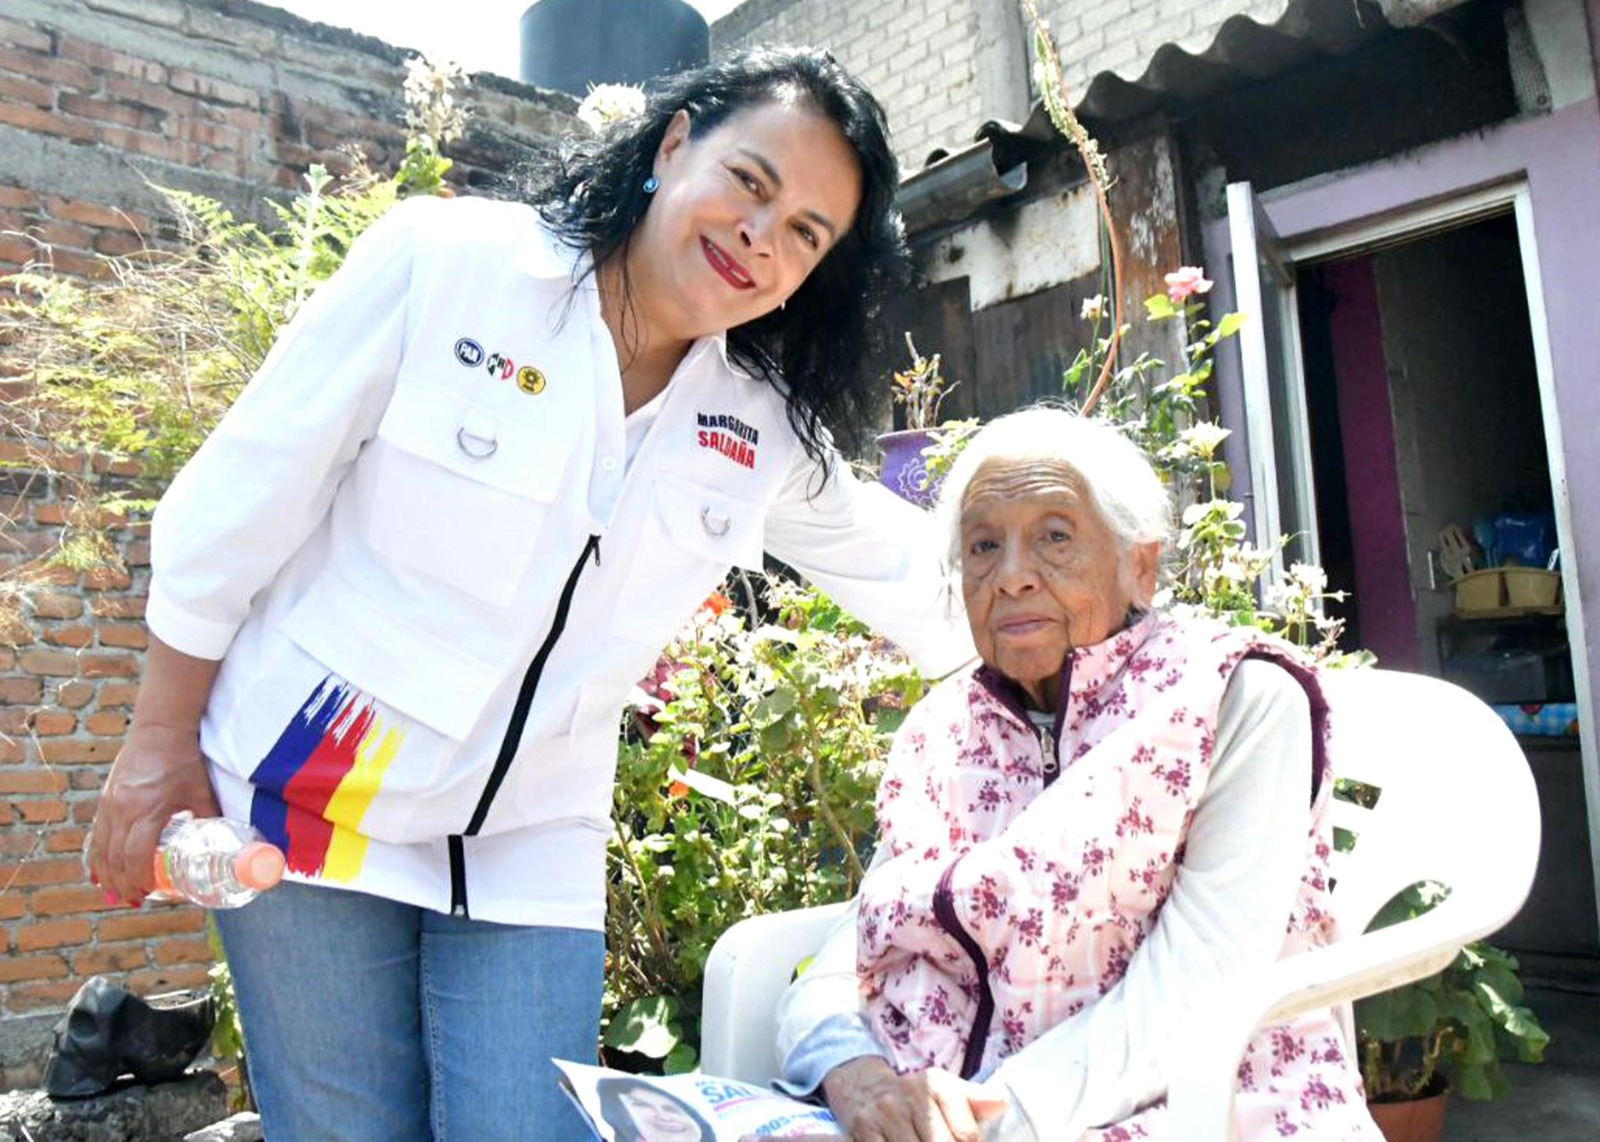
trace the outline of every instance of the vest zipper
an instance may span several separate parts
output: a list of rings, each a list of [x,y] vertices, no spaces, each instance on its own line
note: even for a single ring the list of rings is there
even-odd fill
[[[1059,777],[1062,769],[1062,761],[1059,755],[1059,745],[1071,699],[1071,687],[1075,658],[1075,654],[1071,652],[1066,656],[1053,726],[1048,729],[1041,727],[1040,736],[1043,749],[1042,768],[1043,784],[1047,788]]]
[[[933,913],[942,930],[957,942],[968,956],[976,970],[980,992],[972,1027],[967,1043],[960,1073],[961,1079],[972,1079],[981,1064],[994,1012],[994,997],[989,981],[987,958],[978,944],[962,925],[957,915],[953,898],[952,882],[954,870],[962,858],[958,857],[941,874],[933,899]]]
[[[507,729],[489,778],[464,833],[448,837],[451,878],[451,914],[465,917],[470,915],[467,899],[463,837],[478,835],[515,757],[531,706],[546,663],[565,627],[579,578],[592,553],[596,566],[600,561],[600,536],[591,534],[567,578],[561,592],[549,632],[530,664],[521,684]]]
[[[1065,660],[1057,707],[1052,728],[1035,725],[1019,686],[987,666],[980,667],[975,676],[988,693],[1023,726],[1033,731],[1040,744],[1042,752],[1041,765],[1043,785],[1048,788],[1060,775],[1063,766],[1057,750],[1071,698],[1071,682],[1076,652],[1069,652]]]

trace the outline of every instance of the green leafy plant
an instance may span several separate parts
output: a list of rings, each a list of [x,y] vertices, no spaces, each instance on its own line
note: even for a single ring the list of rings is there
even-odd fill
[[[729,925],[746,916],[844,899],[858,885],[874,828],[873,799],[892,732],[925,687],[909,660],[817,591],[773,578],[747,590],[742,612],[717,594],[665,651],[652,675],[641,683],[626,714],[615,803],[615,834],[609,848],[608,949],[605,1044],[610,1063],[635,1070],[683,1071],[695,1063],[700,982],[712,943]]]
[[[243,1028],[230,969],[214,919],[208,915],[206,927],[207,941],[215,962],[209,971],[210,989],[216,1015],[211,1038],[211,1050],[219,1059],[235,1061],[237,1081],[236,1093],[232,1100],[234,1110],[244,1110],[255,1106],[249,1079]]]
[[[1549,1037],[1532,1010],[1522,1005],[1523,988],[1517,974],[1518,962],[1512,955],[1479,941],[1469,945],[1441,973],[1356,1002],[1355,1013],[1363,1080],[1371,1101],[1402,1101],[1437,1094],[1445,1082],[1467,1099],[1494,1099],[1508,1092],[1501,1061],[1541,1062]],[[1407,890],[1381,910],[1371,927],[1381,928],[1427,912],[1445,895],[1438,885],[1423,884]]]

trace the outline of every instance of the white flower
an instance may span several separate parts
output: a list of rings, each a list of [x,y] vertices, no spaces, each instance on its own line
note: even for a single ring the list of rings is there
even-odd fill
[[[1243,514],[1243,505],[1233,501],[1219,500],[1211,500],[1206,502],[1191,504],[1182,512],[1182,525],[1190,528],[1209,516],[1215,515],[1225,520],[1235,520]]]
[[[1264,590],[1262,603],[1263,609],[1269,613],[1281,613],[1286,610],[1291,600],[1291,591],[1282,584],[1271,584]]]
[[[1319,566],[1302,563],[1293,563],[1289,569],[1288,577],[1291,582],[1308,597],[1313,598],[1319,597],[1325,592],[1327,585],[1326,572]]]
[[[406,105],[406,124],[413,133],[426,135],[437,148],[460,137],[464,132],[465,114],[451,95],[452,90],[465,81],[464,68],[452,61],[432,61],[422,56],[412,56],[405,64],[407,73],[403,88]]]
[[[1106,297],[1102,294],[1085,299],[1082,304],[1080,315],[1081,319],[1091,321],[1099,321],[1104,317]]]
[[[1231,434],[1230,430],[1208,421],[1196,424],[1182,431],[1179,438],[1182,445],[1195,455],[1208,460],[1212,458],[1218,446]]]
[[[580,103],[577,113],[579,119],[597,133],[613,123],[638,116],[643,113],[645,106],[645,94],[640,86],[626,84],[600,84],[591,86],[588,93]]]

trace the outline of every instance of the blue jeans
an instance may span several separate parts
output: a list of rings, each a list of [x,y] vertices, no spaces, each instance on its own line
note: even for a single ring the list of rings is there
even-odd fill
[[[285,882],[243,908],[214,913],[228,956],[247,1039],[250,1076],[267,1137],[276,1142],[576,1142],[592,1137],[559,1088],[550,1057],[594,1062],[603,986],[604,940],[599,931],[511,926],[454,917],[360,893]]]

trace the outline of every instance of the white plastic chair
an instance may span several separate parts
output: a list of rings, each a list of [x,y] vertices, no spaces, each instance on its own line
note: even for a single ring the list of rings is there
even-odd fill
[[[819,948],[830,927],[848,906],[842,903],[755,916],[732,925],[714,944],[705,967],[701,1032],[701,1069],[708,1074],[762,1085],[778,1076],[781,1066],[776,1050],[778,1000],[794,976],[796,967]]]
[[[1211,990],[1199,1000],[1173,1057],[1185,1060],[1168,1087],[1172,1136],[1190,1142],[1230,1140],[1236,1069],[1256,1028],[1309,1010],[1374,994],[1432,974],[1449,964],[1465,944],[1497,930],[1520,909],[1532,882],[1540,845],[1539,805],[1531,774],[1516,739],[1488,706],[1457,686],[1428,677],[1383,670],[1330,671],[1326,689],[1338,712],[1336,752],[1341,775],[1382,790],[1373,809],[1336,800],[1334,821],[1357,836],[1353,851],[1334,857],[1334,902],[1346,935],[1338,943],[1287,959]],[[751,918],[731,927],[714,946],[706,968],[702,1030],[702,1063],[706,1072],[761,1083],[777,1075],[775,1005],[798,963],[816,949],[842,905]],[[1419,881],[1436,881],[1451,887],[1449,898],[1427,914],[1381,931],[1359,934],[1388,899]]]

